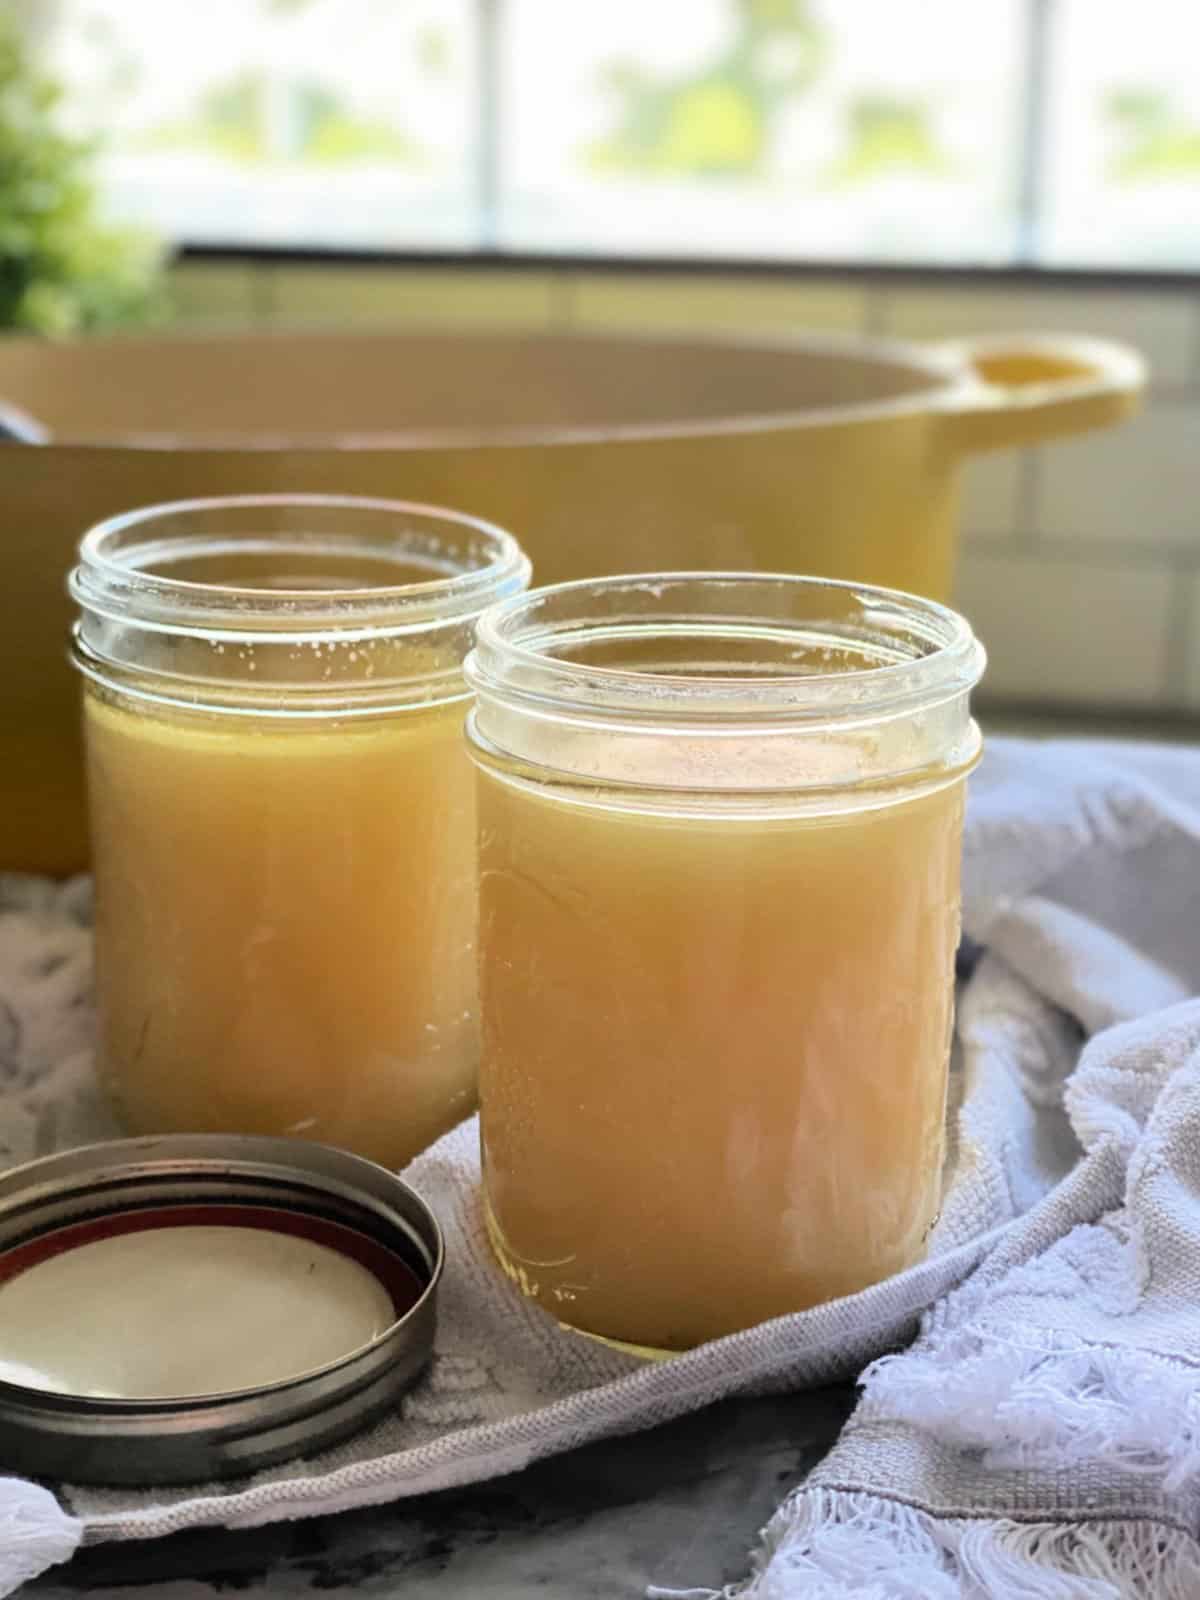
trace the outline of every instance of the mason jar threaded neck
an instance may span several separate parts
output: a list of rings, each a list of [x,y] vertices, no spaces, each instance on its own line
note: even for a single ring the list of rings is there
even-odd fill
[[[642,794],[811,795],[935,787],[968,771],[978,757],[981,738],[969,712],[969,695],[984,669],[985,654],[965,619],[937,602],[861,584],[774,574],[698,572],[631,575],[555,585],[501,603],[483,616],[464,672],[477,698],[468,726],[477,759],[512,779],[610,791],[610,798]]]
[[[192,500],[138,509],[101,522],[84,536],[68,586],[82,613],[74,634],[75,663],[97,684],[142,701],[275,716],[372,713],[398,706],[466,698],[461,667],[481,611],[526,587],[530,565],[513,536],[481,519],[423,504],[327,495],[265,495]]]

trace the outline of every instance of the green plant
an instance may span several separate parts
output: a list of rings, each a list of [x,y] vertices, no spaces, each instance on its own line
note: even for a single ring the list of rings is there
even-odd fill
[[[144,236],[104,225],[98,217],[91,173],[92,148],[64,133],[59,126],[60,87],[39,69],[13,21],[0,16],[0,327],[59,335],[114,327],[152,317],[159,304],[160,249]]]

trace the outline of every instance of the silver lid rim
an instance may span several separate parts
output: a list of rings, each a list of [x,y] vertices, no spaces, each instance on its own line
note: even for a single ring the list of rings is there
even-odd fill
[[[339,1442],[391,1409],[431,1359],[436,1322],[436,1297],[446,1258],[443,1235],[432,1209],[410,1185],[381,1167],[346,1152],[300,1140],[249,1136],[173,1135],[115,1141],[64,1152],[0,1174],[0,1253],[80,1221],[183,1203],[190,1205],[243,1203],[289,1210],[353,1227],[400,1257],[421,1280],[421,1294],[377,1338],[316,1369],[271,1384],[225,1392],[140,1399],[87,1396],[0,1381],[0,1451],[7,1466],[36,1475],[113,1486],[166,1484],[242,1475]]]

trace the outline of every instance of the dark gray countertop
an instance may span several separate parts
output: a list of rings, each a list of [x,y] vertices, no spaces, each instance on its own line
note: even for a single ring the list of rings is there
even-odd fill
[[[845,1387],[719,1404],[653,1431],[598,1443],[471,1489],[450,1491],[340,1515],[243,1531],[190,1532],[151,1542],[94,1546],[22,1591],[29,1600],[103,1600],[204,1600],[216,1593],[278,1597],[309,1594],[404,1595],[404,1600],[447,1600],[485,1595],[491,1600],[515,1600],[540,1591],[565,1600],[606,1600],[642,1596],[648,1584],[721,1586],[742,1577],[758,1532],[780,1501],[828,1449],[853,1403],[854,1389]]]

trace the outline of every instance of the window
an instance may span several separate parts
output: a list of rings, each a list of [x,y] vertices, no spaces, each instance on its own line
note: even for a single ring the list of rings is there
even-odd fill
[[[365,248],[469,248],[478,242],[474,111],[478,98],[474,0],[204,0],[186,5],[153,0],[67,0],[52,39],[52,62],[68,87],[68,106],[82,131],[103,133],[102,178],[112,212],[123,219],[144,222],[184,242]]]
[[[920,7],[881,0],[748,0],[690,0],[683,28],[680,6],[621,0],[579,7],[554,0],[508,0],[500,97],[505,110],[499,242],[515,248],[749,256],[1003,261],[1011,256],[1021,110],[1021,9],[1006,0],[922,0]]]
[[[188,7],[155,0],[58,0],[44,41],[77,125],[103,133],[102,179],[110,209],[186,243],[373,250],[475,251],[1200,270],[1200,6],[1181,0],[787,0],[262,0],[208,0]]]
[[[1200,269],[1200,4],[1179,0],[1058,0],[1053,13],[1047,72],[1048,130],[1043,258],[1052,264]]]

